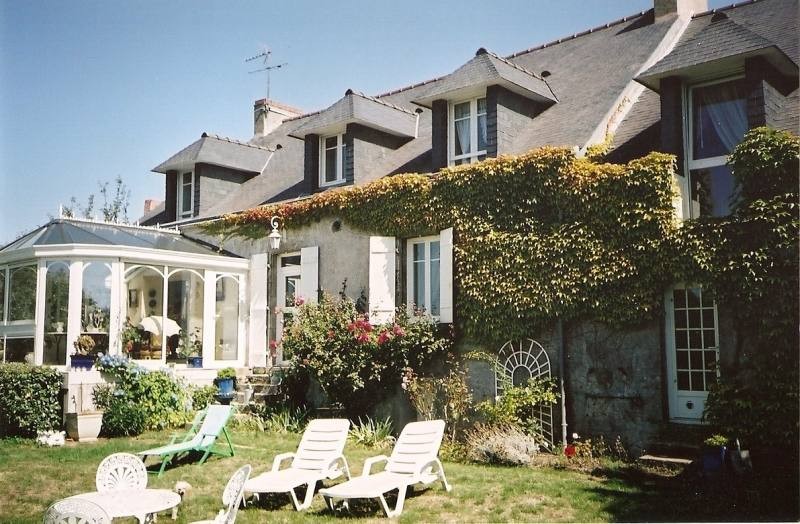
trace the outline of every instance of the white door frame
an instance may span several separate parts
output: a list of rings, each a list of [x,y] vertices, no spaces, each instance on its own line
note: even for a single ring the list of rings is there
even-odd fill
[[[284,316],[287,312],[293,316],[297,313],[294,305],[290,306],[286,306],[286,277],[297,277],[298,282],[295,286],[295,293],[296,297],[299,290],[302,267],[302,264],[284,267],[281,262],[283,258],[294,256],[300,257],[300,252],[288,253],[278,256],[276,263],[277,267],[276,276],[276,310],[275,308],[276,323],[275,340],[280,342],[284,326]],[[279,349],[278,361],[282,361],[282,355]]]

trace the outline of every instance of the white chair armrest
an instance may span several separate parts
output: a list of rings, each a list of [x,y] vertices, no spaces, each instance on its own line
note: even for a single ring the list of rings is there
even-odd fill
[[[435,458],[421,465],[416,474],[421,475],[425,474],[429,468],[435,468],[439,470],[443,469],[441,462],[438,458]]]
[[[370,475],[370,471],[373,465],[380,462],[388,462],[388,457],[384,455],[378,455],[380,456],[371,457],[365,460],[364,467],[362,472],[362,476],[366,476]]]
[[[344,473],[349,481],[350,475],[348,463],[344,455],[340,455],[330,460],[326,467],[326,476],[331,479],[333,479]]]
[[[288,459],[294,458],[295,454],[294,452],[283,453],[278,455],[274,458],[272,467],[272,471],[278,471],[280,468],[282,462]]]

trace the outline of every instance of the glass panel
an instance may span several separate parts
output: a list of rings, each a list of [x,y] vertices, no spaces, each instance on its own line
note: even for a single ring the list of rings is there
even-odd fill
[[[431,299],[430,310],[431,315],[436,316],[440,315],[440,244],[438,241],[430,242],[430,274],[431,286],[430,295]]]
[[[702,318],[703,326],[707,328],[715,326],[714,315],[714,309],[703,309],[702,312]]]
[[[165,347],[169,355],[177,354],[181,356],[202,356],[203,320],[204,283],[202,278],[193,271],[185,270],[179,270],[171,275],[168,280],[167,315],[163,327],[158,325],[151,339],[151,358],[159,360]],[[177,352],[180,345],[184,346],[183,351]]]
[[[7,338],[5,345],[5,362],[25,362],[33,364],[34,360],[34,338]]]
[[[716,351],[704,351],[704,369],[709,370],[714,369],[716,365]]]
[[[722,165],[704,169],[691,170],[691,209],[693,217],[708,216],[720,217],[729,215],[736,201],[735,184],[730,166]]]
[[[36,288],[37,276],[37,270],[35,265],[11,268],[9,275],[8,291],[9,297],[9,306],[8,321],[26,321],[33,322],[35,315]]]
[[[417,243],[413,245],[413,302],[417,307],[422,308],[426,307],[425,298],[425,243]]]
[[[130,351],[129,357],[136,359],[148,359],[152,357],[151,349],[153,345],[161,346],[159,335],[155,335],[161,328],[163,321],[162,313],[163,295],[163,276],[153,268],[131,265],[126,265],[125,282],[125,295],[127,299],[123,303],[126,307],[126,316],[131,325],[141,328],[142,340],[130,340],[121,340],[123,351]]]
[[[702,303],[703,307],[714,308],[714,296],[712,291],[706,290],[702,290]]]
[[[111,286],[111,268],[105,263],[90,263],[84,267],[82,297],[82,313],[81,332],[108,333],[110,314]]]
[[[687,328],[687,310],[676,310],[674,314],[675,324],[675,328]]]
[[[687,351],[676,351],[676,361],[678,369],[689,369],[689,359]]]
[[[457,119],[470,118],[470,102],[463,102],[465,103],[455,104],[454,107],[454,119],[459,120]]]
[[[703,348],[714,348],[717,346],[716,341],[715,330],[711,329],[712,330],[703,330]]]
[[[43,364],[65,365],[67,353],[66,336],[66,329],[68,317],[69,285],[69,262],[63,261],[47,262],[47,272],[45,284],[45,328]],[[71,347],[69,353],[73,352]]]
[[[286,276],[285,279],[285,300],[284,307],[295,307],[296,294],[300,286],[300,277],[296,276]]]
[[[325,152],[325,182],[333,182],[337,180],[337,167],[336,163],[337,157],[337,149],[336,148],[332,149],[327,149]]]
[[[471,144],[470,123],[470,102],[468,102],[454,105],[454,156],[460,156],[472,152]]]
[[[3,322],[5,318],[4,314],[5,292],[5,268],[0,268],[0,322]],[[2,360],[0,357],[0,363]]]
[[[689,327],[694,328],[698,328],[702,325],[700,324],[701,318],[701,314],[700,310],[688,310],[688,317]]]
[[[704,373],[702,372],[691,372],[690,375],[691,384],[690,385],[692,391],[703,391],[705,390],[703,377]]]
[[[298,268],[301,264],[301,255],[294,255],[292,256],[281,256],[281,267],[298,266]]]
[[[688,335],[686,331],[675,331],[675,337],[676,349],[688,349]]]
[[[745,95],[746,91],[742,81],[734,81],[692,89],[693,129],[693,159],[709,158],[727,155],[742,139],[747,129],[747,109]]]
[[[0,363],[4,362],[5,360],[5,340],[4,338],[0,336]]]
[[[216,285],[215,335],[215,359],[220,360],[238,360],[238,352],[239,284],[237,280],[231,277],[224,277],[217,280]]]
[[[487,110],[486,107],[486,99],[484,98],[480,98],[478,99],[477,100],[477,113],[480,117],[481,114],[485,115]]]
[[[677,374],[678,389],[680,390],[689,391],[689,373],[685,371],[679,371]]]
[[[689,349],[702,349],[701,331],[697,330],[689,330]]]
[[[192,190],[192,173],[184,173],[182,176],[182,185],[181,189],[182,193],[181,198],[181,210],[182,214],[190,213],[192,206],[192,197],[193,199]]]
[[[687,289],[688,307],[700,307],[700,289],[696,288]]]
[[[482,115],[478,117],[477,121],[478,129],[478,144],[477,151],[485,151],[487,148],[487,139],[486,116]]]
[[[327,137],[325,140],[325,148],[328,149],[335,149],[337,146],[338,141],[338,137],[337,136],[333,136],[331,137]],[[313,144],[312,142],[312,146],[313,148]]]

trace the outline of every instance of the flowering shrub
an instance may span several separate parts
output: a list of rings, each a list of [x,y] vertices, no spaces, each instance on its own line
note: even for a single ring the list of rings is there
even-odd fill
[[[318,304],[304,304],[299,306],[297,316],[281,340],[285,357],[291,358],[292,366],[289,374],[309,377],[317,380],[331,402],[343,404],[350,418],[368,413],[376,403],[400,386],[403,368],[422,369],[435,362],[442,362],[451,345],[451,340],[437,335],[437,326],[432,319],[418,315],[410,316],[402,308],[398,309],[394,322],[386,325],[374,325],[364,316],[358,313],[352,300],[346,298],[335,300],[325,294]]]
[[[94,393],[95,405],[104,411],[103,424],[106,435],[132,435],[140,433],[145,429],[160,429],[179,426],[185,423],[187,416],[187,389],[168,370],[151,371],[121,356],[111,356],[105,355],[99,359],[97,365],[98,369],[112,376],[115,382],[111,384],[96,386]]]

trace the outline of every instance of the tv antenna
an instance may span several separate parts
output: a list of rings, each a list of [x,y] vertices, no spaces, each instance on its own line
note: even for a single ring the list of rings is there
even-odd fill
[[[270,77],[273,70],[279,69],[289,64],[286,62],[274,65],[269,65],[270,57],[272,53],[269,48],[265,48],[262,52],[257,55],[246,59],[245,62],[250,62],[261,59],[262,61],[262,68],[247,72],[251,74],[266,72],[267,80],[267,87],[266,98],[270,99]]]

